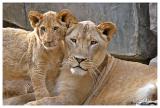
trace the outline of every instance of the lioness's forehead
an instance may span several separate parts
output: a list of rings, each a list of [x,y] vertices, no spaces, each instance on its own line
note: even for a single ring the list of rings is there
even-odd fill
[[[93,22],[89,21],[83,21],[79,23],[81,31],[81,34],[85,34],[88,35],[86,34],[90,35],[97,34],[98,33],[96,27],[96,26]]]
[[[84,26],[89,25],[89,27],[96,27],[95,23],[94,23],[91,21],[83,21],[78,23],[82,24]]]
[[[83,21],[78,24],[81,26],[82,31],[87,33],[87,32],[91,33],[93,33],[91,32],[96,30],[96,25],[91,21]]]
[[[76,37],[74,36],[84,37],[88,36],[88,35],[94,38],[95,38],[94,35],[98,35],[98,30],[97,32],[96,26],[93,22],[89,21],[84,21],[80,22],[70,30],[69,29],[67,35],[72,34],[70,36]]]

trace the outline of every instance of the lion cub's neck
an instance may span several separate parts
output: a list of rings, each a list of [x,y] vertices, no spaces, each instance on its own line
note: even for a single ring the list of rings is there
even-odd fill
[[[54,61],[56,63],[62,62],[62,60],[64,56],[63,48],[64,46],[63,41],[60,41],[61,45],[56,47],[57,48],[51,49],[53,50],[48,50],[43,47],[43,44],[42,46],[40,42],[37,38],[36,35],[32,35],[36,33],[35,32],[36,31],[31,32],[28,34],[29,40],[29,45],[27,53],[28,51],[28,57],[32,57],[28,59],[32,59],[30,60],[34,62],[37,60],[38,57],[38,60],[47,61],[52,61],[50,62]]]

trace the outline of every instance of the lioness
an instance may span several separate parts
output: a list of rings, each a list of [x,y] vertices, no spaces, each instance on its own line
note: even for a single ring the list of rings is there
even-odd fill
[[[116,31],[116,27],[113,23],[109,22],[104,22],[96,26],[93,22],[89,21],[83,21],[74,26],[68,30],[65,39],[66,44],[66,48],[68,51],[68,58],[65,59],[61,71],[60,76],[59,76],[55,87],[57,96],[53,97],[46,97],[42,99],[28,103],[28,105],[41,105],[48,104],[46,105],[55,104],[53,105],[60,104],[100,104],[98,105],[107,104],[111,105],[116,104],[135,104],[142,101],[155,100],[157,99],[157,88],[155,84],[157,78],[156,74],[156,68],[136,62],[125,61],[115,58],[108,53],[106,49],[113,36]]]
[[[59,68],[61,65],[62,60],[64,56],[64,37],[66,33],[66,30],[73,24],[77,22],[77,20],[72,14],[69,10],[65,9],[57,13],[52,11],[47,12],[43,14],[39,12],[35,11],[30,11],[28,15],[31,26],[33,27],[34,31],[28,31],[20,29],[8,28],[3,28],[3,50],[4,48],[3,55],[3,75],[4,87],[3,85],[4,91],[4,98],[12,97],[12,96],[24,94],[28,92],[32,92],[32,86],[33,86],[35,96],[37,100],[42,98],[45,97],[52,96],[53,94],[52,90],[54,87],[55,80],[57,76],[59,73]],[[30,82],[30,77],[31,79],[32,84]],[[29,73],[29,78],[28,76]]]

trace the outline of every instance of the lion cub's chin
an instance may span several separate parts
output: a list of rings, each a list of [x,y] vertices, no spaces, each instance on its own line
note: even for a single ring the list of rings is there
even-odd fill
[[[47,50],[52,50],[58,47],[55,46],[51,47],[46,47],[44,44],[43,47]]]
[[[83,76],[88,72],[86,71],[85,71],[79,68],[71,68],[70,70],[72,74],[76,75]]]

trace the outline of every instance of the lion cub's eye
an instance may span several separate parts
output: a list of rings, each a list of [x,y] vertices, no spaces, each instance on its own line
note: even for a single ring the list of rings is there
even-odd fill
[[[41,28],[41,31],[45,32],[46,30],[46,29],[43,25]]]
[[[91,43],[89,44],[93,45],[99,43],[96,41],[91,41]]]
[[[54,28],[53,26],[53,31],[55,31],[60,27],[56,26]]]
[[[76,39],[71,38],[70,40],[75,43],[76,43]]]

